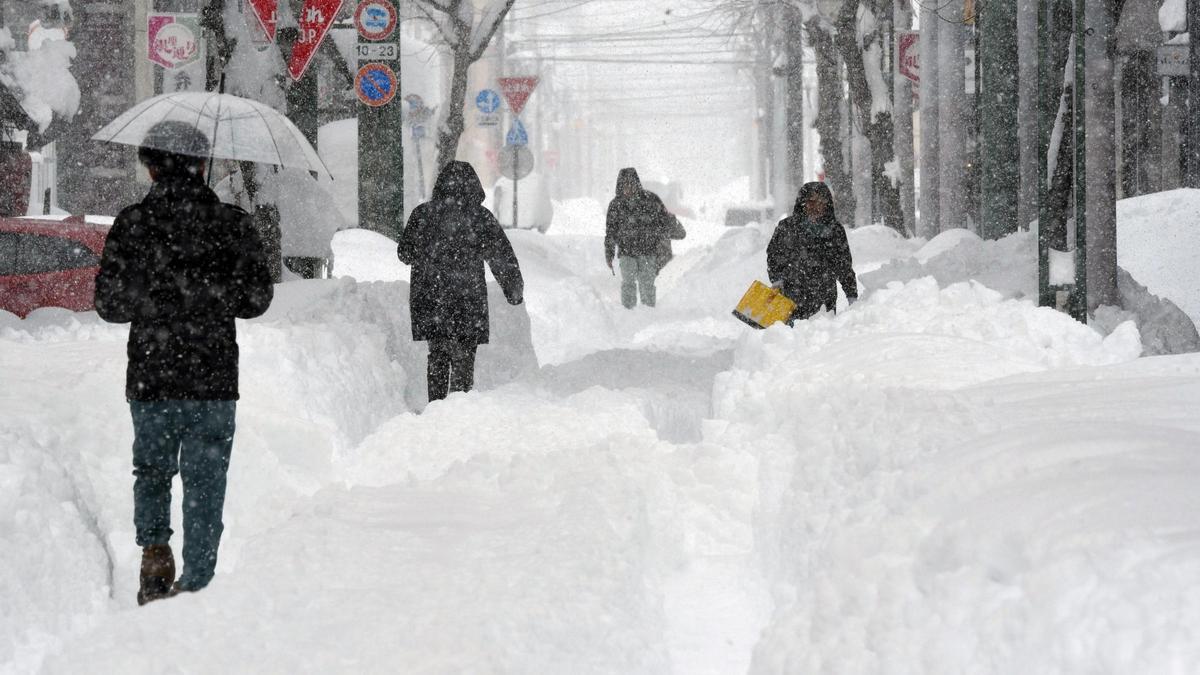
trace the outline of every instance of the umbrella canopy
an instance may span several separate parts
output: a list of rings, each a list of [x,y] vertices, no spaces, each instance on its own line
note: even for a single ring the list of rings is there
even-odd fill
[[[126,111],[93,135],[94,140],[143,147],[147,131],[157,123],[165,121],[178,121],[190,124],[205,134],[211,144],[208,157],[256,162],[303,169],[326,178],[332,177],[320,157],[297,127],[280,112],[257,101],[224,93],[210,92],[173,92],[145,100]],[[148,147],[180,154],[195,154],[187,147],[163,147],[170,142],[159,142]]]

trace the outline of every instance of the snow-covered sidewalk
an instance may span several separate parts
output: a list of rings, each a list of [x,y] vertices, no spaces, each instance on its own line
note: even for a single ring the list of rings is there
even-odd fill
[[[0,668],[18,672],[507,672],[662,673],[1185,672],[1200,659],[1200,532],[1194,524],[1200,457],[1200,355],[1141,358],[1137,330],[1127,323],[1106,337],[1027,300],[970,283],[884,282],[850,311],[817,317],[792,330],[750,331],[728,314],[750,279],[761,277],[768,226],[732,230],[689,222],[691,235],[663,275],[658,309],[623,310],[596,234],[512,235],[526,275],[527,304],[515,310],[496,302],[494,343],[480,354],[480,390],[425,406],[422,347],[408,341],[405,276],[386,244],[360,232],[341,233],[338,264],[354,269],[360,280],[291,282],[267,316],[241,325],[243,384],[218,577],[204,592],[137,608],[128,454],[131,432],[121,391],[125,331],[89,316],[43,311],[26,322],[0,324],[0,411]],[[860,273],[921,252],[880,227],[851,233]],[[925,253],[949,269],[958,249],[935,241]]]

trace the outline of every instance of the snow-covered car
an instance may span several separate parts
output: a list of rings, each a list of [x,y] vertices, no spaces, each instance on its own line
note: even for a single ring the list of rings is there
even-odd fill
[[[66,219],[0,218],[0,310],[11,312],[23,318],[35,309],[43,307],[60,307],[76,311],[86,311],[94,308],[95,278],[99,270],[100,258],[109,229],[109,224],[88,221],[78,215]]]
[[[513,181],[506,178],[499,178],[493,187],[491,207],[503,228],[536,229],[545,234],[552,222],[554,209],[546,179],[542,173],[534,171],[516,183],[517,196],[516,225],[513,224]]]

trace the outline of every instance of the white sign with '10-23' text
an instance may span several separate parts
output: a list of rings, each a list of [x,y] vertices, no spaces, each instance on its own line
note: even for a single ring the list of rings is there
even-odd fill
[[[398,43],[357,43],[356,48],[357,58],[360,60],[394,60],[399,57]]]

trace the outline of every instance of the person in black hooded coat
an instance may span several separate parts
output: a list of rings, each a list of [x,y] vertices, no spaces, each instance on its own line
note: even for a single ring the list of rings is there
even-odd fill
[[[430,401],[442,399],[451,391],[469,391],[473,386],[475,353],[478,345],[489,341],[488,296],[483,264],[487,263],[510,304],[517,305],[523,301],[523,280],[517,259],[510,243],[493,213],[483,206],[485,195],[476,171],[466,162],[452,161],[441,170],[435,183],[431,200],[415,207],[399,240],[398,256],[401,261],[412,266],[410,304],[413,340],[430,342],[427,375],[428,397]]]
[[[858,290],[846,233],[834,214],[832,194],[824,182],[810,182],[802,185],[795,203],[793,213],[778,224],[767,248],[768,277],[796,306],[789,323],[808,318],[822,309],[836,310],[837,282],[841,284],[850,304],[858,299]]]
[[[622,304],[631,310],[636,305],[639,297],[644,305],[652,307],[656,304],[656,276],[672,256],[670,239],[683,239],[687,234],[676,217],[669,212],[658,195],[643,188],[636,169],[628,167],[619,170],[615,196],[610,202],[606,215],[606,233],[604,242],[606,263],[612,270],[614,257],[618,258],[622,280],[621,291]]]

